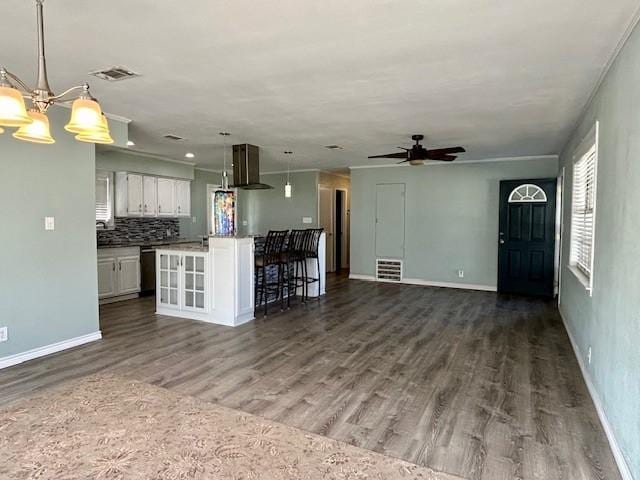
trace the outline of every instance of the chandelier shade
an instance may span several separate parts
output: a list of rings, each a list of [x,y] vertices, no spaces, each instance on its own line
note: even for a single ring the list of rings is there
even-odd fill
[[[13,135],[14,138],[34,143],[45,144],[53,144],[55,142],[50,133],[50,128],[49,121],[46,115],[36,110],[33,110],[28,112],[31,122],[30,124],[20,127]]]
[[[1,126],[0,129],[0,134],[4,133],[4,130]]]
[[[75,136],[76,140],[84,142],[102,144],[113,144],[114,141],[110,134],[107,120],[106,116],[102,113],[102,122],[104,126],[105,130],[104,132],[97,132],[85,134],[79,134]]]
[[[25,105],[23,97],[19,90],[10,86],[5,86],[0,84],[0,125],[8,127],[19,127],[30,124],[32,120],[28,114]]]
[[[67,131],[81,135],[89,135],[99,133],[109,133],[107,124],[102,119],[103,115],[99,103],[93,100],[86,98],[79,98],[73,102],[71,118],[69,123],[64,127]]]

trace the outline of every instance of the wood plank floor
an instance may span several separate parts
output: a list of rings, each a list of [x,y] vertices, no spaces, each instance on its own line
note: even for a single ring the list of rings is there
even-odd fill
[[[619,479],[618,472],[554,303],[545,300],[500,296],[493,293],[352,281],[343,277],[329,276],[327,297],[234,329],[155,315],[153,297],[101,306],[102,341],[0,371],[0,405],[63,381],[102,371],[113,372],[264,417],[468,479]]]

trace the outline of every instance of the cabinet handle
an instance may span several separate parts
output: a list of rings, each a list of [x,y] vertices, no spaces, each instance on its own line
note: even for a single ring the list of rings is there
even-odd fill
[[[142,212],[142,204],[139,204],[139,211]]]
[[[181,210],[181,206],[178,206],[178,212],[182,211]]]
[[[115,261],[112,263],[112,270],[114,271],[116,270]]]
[[[121,261],[118,262],[119,266],[119,271],[121,271]]]
[[[158,205],[158,212],[161,212],[161,205]]]

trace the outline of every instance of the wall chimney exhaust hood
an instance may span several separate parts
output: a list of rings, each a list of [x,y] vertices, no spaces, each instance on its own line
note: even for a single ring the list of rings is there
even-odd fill
[[[233,179],[234,183],[233,188],[238,188],[248,190],[272,189],[274,187],[260,183],[259,160],[259,147],[248,144],[240,144],[238,145],[233,145]]]

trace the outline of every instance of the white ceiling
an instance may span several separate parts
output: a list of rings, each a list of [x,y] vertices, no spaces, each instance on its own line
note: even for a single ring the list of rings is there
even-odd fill
[[[132,119],[130,135],[140,150],[180,160],[188,150],[194,152],[199,166],[218,169],[222,164],[221,129],[232,133],[231,142],[260,145],[263,171],[283,170],[282,150],[290,149],[295,152],[292,168],[339,168],[387,161],[366,159],[367,155],[394,152],[397,145],[409,145],[411,133],[425,133],[428,147],[467,146],[467,159],[557,154],[605,67],[636,15],[639,0],[313,0],[173,0],[45,0],[45,20],[50,82],[57,92],[87,80],[106,111]],[[35,9],[31,0],[2,0],[0,24],[3,40],[1,63],[30,82],[35,78]],[[138,78],[112,84],[86,75],[89,71],[121,64],[144,75]],[[187,138],[178,144],[161,138],[168,132]],[[339,144],[345,149],[331,152],[324,145]]]

